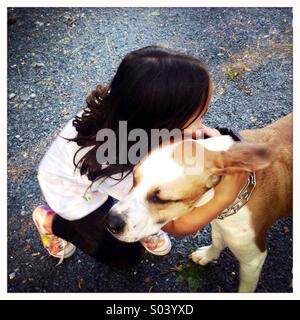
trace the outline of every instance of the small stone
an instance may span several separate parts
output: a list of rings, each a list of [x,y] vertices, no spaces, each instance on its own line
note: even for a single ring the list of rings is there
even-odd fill
[[[16,274],[17,273],[13,272],[9,274],[9,279],[11,280],[15,278]]]
[[[38,62],[34,62],[30,65],[34,68],[40,68],[45,67],[44,63]]]
[[[26,153],[24,153],[23,156],[25,158],[27,158],[28,154]]]
[[[77,19],[67,14],[65,14],[64,17],[65,23],[70,26],[73,25],[76,20]]]
[[[69,115],[69,110],[66,108],[65,107],[62,111],[62,114],[65,116]]]
[[[27,108],[32,109],[32,105],[30,103],[29,105],[28,103]]]
[[[138,273],[135,271],[132,273],[135,275]]]
[[[34,257],[40,255],[40,252],[36,252],[38,253],[32,253],[33,258]]]
[[[34,94],[33,92],[30,96],[30,98],[35,98],[36,96],[35,92]]]
[[[23,216],[27,213],[25,211],[21,211],[20,214],[22,216]]]
[[[15,138],[19,139],[20,137],[20,135],[16,135]]]
[[[45,25],[44,24],[44,23],[39,21],[35,21],[35,24],[40,27]]]
[[[22,97],[21,95],[21,100],[23,101],[27,101],[31,98],[27,95],[23,95]]]
[[[237,274],[235,272],[231,272],[232,276],[233,275]]]
[[[16,94],[15,93],[11,93],[10,95],[9,93],[9,100],[13,99],[14,97],[15,99]]]
[[[17,67],[18,66],[15,64],[10,67],[13,69]]]
[[[85,282],[84,279],[80,278],[80,280],[79,278],[77,284],[79,289],[81,289]]]
[[[160,16],[160,12],[156,11],[154,11],[150,13],[149,12],[148,16]]]

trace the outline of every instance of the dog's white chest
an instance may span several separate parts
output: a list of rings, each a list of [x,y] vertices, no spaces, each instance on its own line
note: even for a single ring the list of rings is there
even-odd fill
[[[255,240],[255,233],[252,224],[252,217],[251,219],[252,214],[246,204],[236,214],[229,216],[222,220],[218,219],[213,220],[211,224],[218,230],[218,232],[222,237],[224,241],[228,247],[238,247],[242,248],[251,242]],[[245,251],[247,248],[245,247]]]

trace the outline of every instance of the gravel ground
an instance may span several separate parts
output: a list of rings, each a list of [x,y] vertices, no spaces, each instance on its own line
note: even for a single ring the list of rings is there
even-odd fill
[[[237,262],[229,251],[225,250],[217,262],[202,268],[187,265],[187,256],[191,249],[210,243],[209,225],[193,238],[173,239],[173,250],[169,257],[157,257],[144,253],[140,262],[136,266],[126,269],[112,268],[95,261],[78,250],[75,255],[59,266],[55,266],[57,261],[47,256],[31,221],[31,211],[43,201],[37,181],[37,167],[48,146],[65,123],[83,106],[85,96],[99,83],[107,83],[113,75],[122,57],[129,51],[151,44],[162,44],[200,57],[209,66],[215,86],[212,105],[205,119],[206,124],[213,126],[220,125],[240,129],[260,127],[281,117],[292,110],[292,10],[284,8],[106,8],[38,8],[9,9],[9,16],[17,19],[9,26],[8,34],[8,195],[8,292],[188,292],[192,290],[203,292],[234,292],[238,284],[238,269]],[[257,292],[292,292],[292,222],[288,218],[276,223],[268,234],[269,255],[264,266]]]

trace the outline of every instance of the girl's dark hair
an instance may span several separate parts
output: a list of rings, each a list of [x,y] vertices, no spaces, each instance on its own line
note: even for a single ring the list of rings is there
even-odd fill
[[[107,128],[118,131],[119,121],[126,120],[128,133],[133,128],[142,128],[150,135],[151,128],[160,129],[165,128],[171,130],[175,128],[183,129],[183,126],[193,122],[204,110],[208,97],[210,77],[203,64],[196,58],[159,46],[149,46],[127,54],[120,64],[114,77],[108,86],[98,85],[86,99],[86,106],[81,115],[74,118],[73,125],[77,131],[76,137],[69,140],[76,142],[80,148],[74,156],[74,166],[80,170],[81,175],[86,175],[92,181],[105,177],[110,177],[117,173],[121,173],[121,179],[124,178],[124,173],[128,171],[128,175],[133,169],[133,164],[118,164],[118,133],[117,136],[117,163],[103,166],[97,162],[96,155],[97,148],[105,142],[96,140],[97,133],[100,129]],[[83,157],[76,162],[77,153],[86,147],[90,147]],[[128,143],[128,149],[136,142]]]

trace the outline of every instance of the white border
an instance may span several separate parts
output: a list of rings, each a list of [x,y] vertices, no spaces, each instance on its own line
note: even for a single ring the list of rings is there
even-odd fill
[[[54,299],[77,300],[147,300],[155,299],[160,300],[174,300],[178,299],[187,300],[224,300],[222,299],[235,300],[257,299],[266,300],[279,300],[300,299],[300,289],[299,274],[300,270],[299,249],[295,250],[299,245],[300,233],[294,231],[293,252],[294,269],[293,293],[261,293],[247,294],[225,293],[66,293],[7,293],[7,184],[6,186],[7,176],[6,171],[7,165],[7,161],[6,157],[7,153],[7,108],[2,106],[7,106],[7,78],[6,74],[7,66],[7,7],[121,7],[229,7],[253,7],[293,7],[294,57],[294,72],[293,83],[300,84],[299,67],[299,61],[295,58],[300,56],[300,39],[299,35],[300,25],[300,12],[299,1],[295,0],[256,0],[254,1],[232,0],[228,2],[217,0],[204,0],[198,1],[184,0],[151,0],[143,1],[139,0],[126,1],[102,0],[101,2],[96,0],[86,0],[82,6],[81,1],[69,0],[25,0],[2,0],[0,15],[0,21],[4,21],[4,27],[0,33],[1,47],[1,62],[2,71],[0,75],[1,92],[0,122],[1,144],[0,160],[1,164],[0,179],[1,183],[0,204],[1,211],[0,220],[0,225],[1,229],[0,236],[0,299],[7,300],[17,299],[30,300],[50,300]],[[293,90],[294,112],[294,177],[295,177],[300,177],[300,145],[295,141],[300,135],[300,113],[295,104],[300,101],[300,90]],[[299,195],[299,181],[294,178],[294,194]],[[300,197],[294,197],[294,212],[300,207]],[[294,228],[296,231],[299,226],[299,216],[294,215]]]

